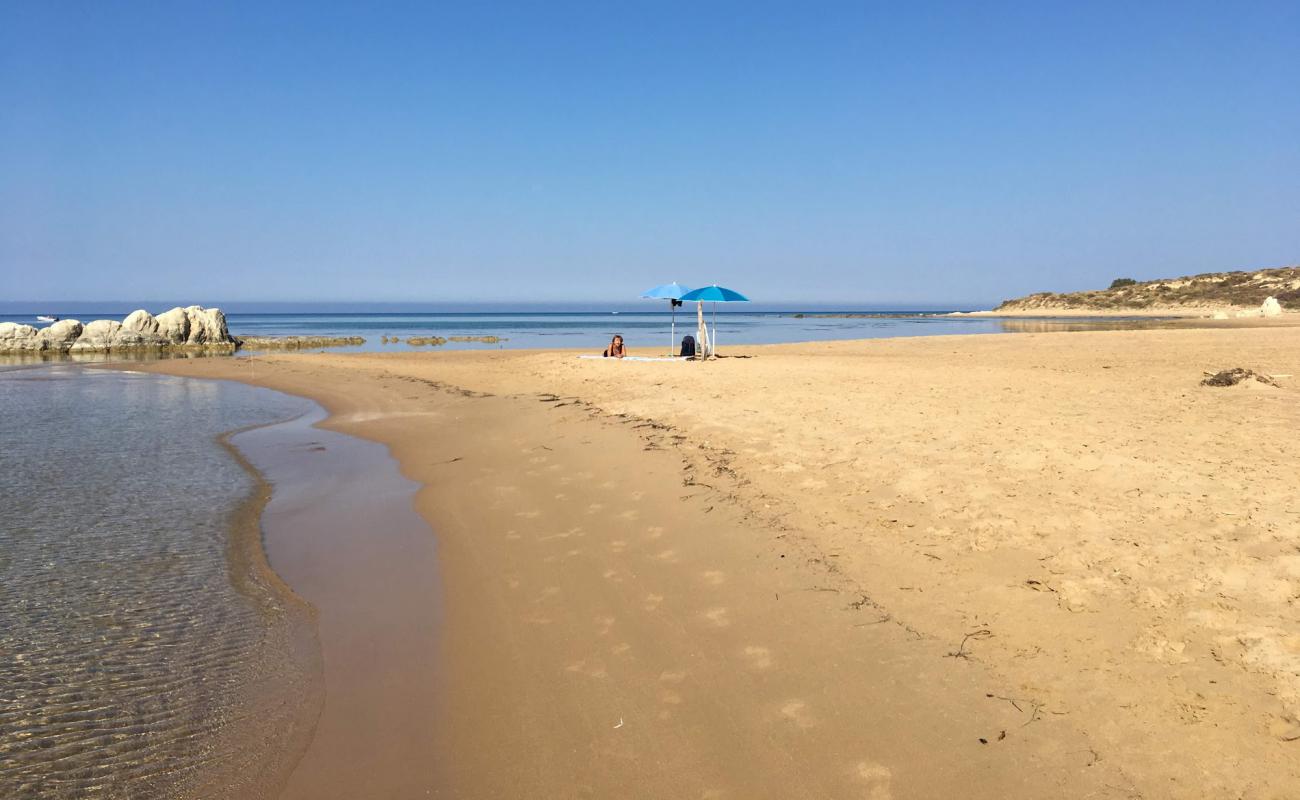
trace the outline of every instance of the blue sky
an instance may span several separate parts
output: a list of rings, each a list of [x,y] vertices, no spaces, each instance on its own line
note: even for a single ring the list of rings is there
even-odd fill
[[[0,1],[0,301],[37,299],[594,301],[624,299],[657,282],[722,283],[769,302],[979,305],[1031,291],[1095,288],[1120,275],[1139,278],[1300,263],[1300,3],[1172,4],[507,3],[73,3]]]

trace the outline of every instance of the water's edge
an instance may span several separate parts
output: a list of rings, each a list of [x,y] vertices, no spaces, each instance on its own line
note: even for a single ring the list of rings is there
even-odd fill
[[[323,658],[318,628],[318,615],[315,607],[298,595],[270,564],[266,548],[263,515],[273,495],[274,485],[231,440],[245,432],[288,424],[316,410],[310,409],[299,415],[263,424],[243,426],[219,434],[215,440],[251,478],[254,486],[251,492],[230,514],[227,560],[231,585],[252,602],[273,604],[263,610],[274,612],[277,600],[292,618],[288,625],[288,661],[302,668],[306,675],[306,692],[298,714],[284,733],[279,756],[268,763],[265,774],[255,781],[267,798],[278,798],[310,744],[324,704]],[[246,708],[258,708],[260,703],[284,703],[285,697],[246,697]]]

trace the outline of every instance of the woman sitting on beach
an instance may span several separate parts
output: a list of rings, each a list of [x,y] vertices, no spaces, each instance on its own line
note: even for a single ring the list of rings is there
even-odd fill
[[[604,357],[612,357],[621,358],[626,355],[626,351],[623,338],[620,334],[615,334],[610,345],[603,353]]]

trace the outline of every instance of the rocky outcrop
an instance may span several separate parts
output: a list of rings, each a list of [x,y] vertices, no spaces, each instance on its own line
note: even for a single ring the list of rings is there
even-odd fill
[[[1132,311],[1155,312],[1199,312],[1210,315],[1218,309],[1236,316],[1273,316],[1284,313],[1283,305],[1294,309],[1300,302],[1300,266],[1270,269],[1205,274],[1140,282],[1117,278],[1108,289],[1063,294],[1043,292],[1004,302],[995,310],[1001,312],[1121,312]]]
[[[38,330],[30,325],[8,322],[0,323],[0,352],[29,352],[38,350]]]
[[[28,353],[67,352],[84,331],[81,323],[75,320],[61,320],[43,329],[37,329],[29,325],[14,323],[0,323],[0,353]]]
[[[240,349],[255,350],[291,350],[354,346],[364,345],[366,341],[364,337],[355,336],[351,337],[335,337],[297,336],[291,336],[249,337],[240,337],[236,340]]]
[[[76,320],[62,320],[42,329],[15,323],[0,323],[0,354],[75,354],[174,349],[232,352],[237,344],[229,332],[224,314],[218,309],[191,306],[186,308],[175,308],[156,317],[144,310],[133,311],[122,323],[112,320],[96,320],[84,325]]]
[[[185,309],[177,307],[159,315],[155,320],[158,326],[158,333],[174,343],[182,343],[188,341],[190,329],[190,319]]]

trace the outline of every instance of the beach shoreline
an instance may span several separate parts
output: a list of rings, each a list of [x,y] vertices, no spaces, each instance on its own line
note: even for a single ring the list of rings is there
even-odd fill
[[[1279,617],[1251,592],[1205,610],[1195,597],[1247,572],[1271,592],[1286,591],[1285,518],[1296,497],[1278,478],[1292,454],[1256,442],[1294,423],[1293,389],[1197,388],[1202,370],[1237,365],[1294,375],[1295,329],[1253,328],[938,337],[741,348],[747,358],[681,368],[579,361],[573,351],[383,355],[301,355],[159,363],[148,370],[242,380],[315,398],[332,413],[327,426],[387,444],[408,477],[423,484],[416,504],[438,535],[448,602],[443,654],[445,796],[509,796],[522,785],[543,794],[581,776],[594,791],[635,781],[650,796],[773,790],[781,779],[751,769],[764,751],[798,760],[797,786],[838,797],[879,789],[904,797],[956,789],[992,796],[1027,789],[1014,775],[1031,761],[1046,778],[1030,795],[1123,796],[1130,790],[1184,797],[1215,796],[1230,787],[1261,798],[1300,784],[1288,750],[1287,641]],[[1180,510],[1167,474],[1184,475],[1205,457],[1262,475],[1256,486],[1202,487],[1207,499],[1231,487],[1260,521],[1231,532],[1263,565],[1229,553],[1218,576],[1199,548],[1223,549],[1222,533]],[[1171,414],[1189,427],[1203,452],[1158,446],[1126,433],[1129,425],[1157,437]],[[1143,502],[1098,481],[1105,474],[1137,471],[1143,458],[1159,468],[1131,474],[1155,499]],[[1146,520],[1117,543],[1095,534],[1126,513]],[[1249,403],[1255,427],[1222,425],[1216,415]],[[842,687],[844,675],[871,675],[893,693]],[[880,731],[854,725],[901,697]],[[1169,758],[1170,745],[1182,753],[1233,753],[1231,764],[1201,755]],[[860,662],[863,633],[883,657]],[[637,479],[610,483],[583,463]],[[672,774],[636,765],[651,752]],[[722,751],[716,738],[754,733]],[[655,720],[648,730],[628,730],[628,719]],[[942,713],[942,725],[918,707],[925,702]],[[1144,547],[1154,554],[1149,564],[1128,555]],[[1076,553],[1052,549],[1082,537]],[[1188,512],[1216,500],[1185,500]],[[951,430],[944,413],[969,421]],[[1231,646],[1248,627],[1256,638]]]

